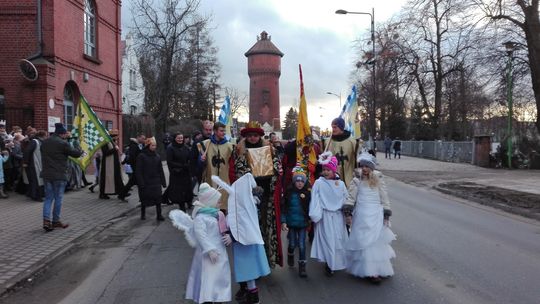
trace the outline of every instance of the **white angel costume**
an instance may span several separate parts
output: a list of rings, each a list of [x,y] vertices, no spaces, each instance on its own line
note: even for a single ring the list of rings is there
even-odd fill
[[[349,241],[346,246],[348,258],[347,272],[359,277],[385,277],[394,275],[393,267],[390,260],[395,257],[395,253],[390,244],[396,237],[389,227],[384,225],[384,218],[383,213],[388,212],[391,214],[389,201],[382,173],[378,171],[372,171],[378,180],[378,185],[374,187],[370,187],[367,180],[356,177],[353,179],[349,188],[349,193],[345,205],[353,205],[351,232],[349,237]],[[361,176],[361,171],[355,175]]]
[[[217,204],[221,195],[218,191],[210,187],[207,183],[201,185],[199,193],[199,201],[194,202],[193,219],[181,210],[173,210],[168,214],[171,219],[174,226],[181,230],[183,230],[190,245],[196,248],[193,258],[186,289],[186,298],[194,301],[198,303],[209,302],[227,302],[231,301],[231,274],[227,251],[225,245],[223,244],[222,237],[218,223],[218,218],[214,212],[217,212]],[[205,192],[209,193],[207,202],[201,203],[205,197],[201,192]]]
[[[256,201],[251,192],[257,185],[253,176],[251,173],[247,173],[234,182],[231,186],[228,185],[216,176],[212,176],[212,181],[227,191],[228,195],[228,208],[227,223],[235,242],[233,242],[233,255],[235,279],[236,282],[246,282],[269,274],[270,270],[264,247],[264,243],[260,229],[256,204]]]
[[[311,257],[317,259],[321,262],[325,262],[332,271],[346,269],[346,255],[345,246],[348,238],[343,215],[341,209],[347,194],[347,190],[342,180],[331,180],[321,177],[316,180],[312,189],[311,200],[309,210],[309,215],[312,221],[316,223],[311,251]]]

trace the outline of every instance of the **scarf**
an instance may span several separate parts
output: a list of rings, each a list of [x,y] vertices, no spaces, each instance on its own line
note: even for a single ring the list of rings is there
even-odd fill
[[[224,138],[219,141],[216,139],[215,134],[212,134],[210,138],[210,141],[214,144],[221,145],[227,143],[227,139],[225,138]]]

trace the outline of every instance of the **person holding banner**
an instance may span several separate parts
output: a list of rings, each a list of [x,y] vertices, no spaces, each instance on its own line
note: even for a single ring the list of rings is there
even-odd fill
[[[240,131],[243,138],[236,147],[235,156],[235,170],[236,178],[239,178],[248,173],[253,175],[258,186],[262,187],[263,192],[259,206],[260,214],[260,225],[267,257],[270,267],[274,268],[276,264],[282,266],[283,261],[282,257],[280,231],[280,194],[280,179],[283,172],[281,164],[277,156],[274,148],[269,141],[263,139],[264,131],[258,122],[253,121],[248,123],[246,127]]]
[[[41,176],[43,179],[45,187],[45,198],[43,206],[43,229],[48,232],[56,228],[67,228],[68,224],[61,222],[60,219],[63,196],[67,184],[68,178],[67,174],[68,168],[68,157],[80,158],[84,151],[73,148],[66,140],[68,136],[68,132],[62,123],[55,123],[55,133],[45,140],[41,146],[42,168]],[[51,208],[54,199],[54,203],[52,211],[53,216],[51,222]]]
[[[99,192],[100,190],[99,198],[104,199],[109,199],[109,195],[120,193],[124,186],[122,178],[122,173],[119,158],[119,147],[117,143],[119,132],[116,128],[109,131],[112,141],[104,145],[101,149],[102,154],[101,158],[99,174],[100,174],[99,181]]]
[[[338,159],[338,166],[337,173],[346,185],[347,187],[353,179],[353,173],[356,166],[356,158],[358,146],[356,140],[351,135],[350,131],[345,130],[345,120],[340,117],[333,119],[331,126],[332,128],[332,135],[326,148],[325,151],[330,151]]]

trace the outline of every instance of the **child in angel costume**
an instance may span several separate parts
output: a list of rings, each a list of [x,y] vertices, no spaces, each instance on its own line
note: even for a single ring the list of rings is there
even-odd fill
[[[235,295],[235,299],[240,303],[245,303],[254,304],[259,303],[259,295],[255,280],[260,277],[268,275],[270,270],[264,247],[264,243],[260,229],[257,210],[258,199],[252,194],[257,185],[253,176],[251,173],[246,173],[229,186],[216,176],[212,176],[212,181],[227,191],[228,195],[228,205],[227,224],[234,240],[232,246],[234,266],[235,281],[240,284],[240,289]]]
[[[336,176],[336,172],[338,165],[337,158],[329,152],[325,152],[319,156],[319,162],[322,166],[322,176],[317,179],[313,185],[309,210],[309,215],[311,219],[315,223],[314,237],[311,250],[311,257],[327,264],[325,268],[327,276],[332,276],[334,271],[341,270],[346,268],[346,254],[345,247],[348,237],[343,214],[341,210],[347,194],[347,190],[343,181],[339,180]]]
[[[394,274],[393,268],[390,260],[395,257],[395,253],[390,244],[396,238],[394,233],[390,230],[390,224],[389,219],[392,214],[384,180],[381,172],[375,170],[376,162],[370,154],[363,152],[358,159],[359,169],[355,169],[355,176],[349,187],[349,193],[343,208],[347,221],[351,222],[351,231],[346,248],[348,257],[347,271],[356,276],[369,279],[373,284],[379,284],[383,277],[388,277]]]
[[[198,201],[195,202],[191,217],[181,210],[174,210],[168,213],[174,226],[183,231],[189,244],[196,248],[193,258],[186,289],[186,298],[198,303],[211,302],[231,302],[231,275],[229,262],[225,244],[231,244],[227,232],[226,218],[219,209],[219,202],[222,194],[205,182],[199,186]]]

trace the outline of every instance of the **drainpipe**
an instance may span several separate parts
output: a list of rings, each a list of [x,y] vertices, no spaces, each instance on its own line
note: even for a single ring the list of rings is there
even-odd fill
[[[37,26],[38,46],[38,51],[34,54],[30,56],[30,57],[26,59],[30,61],[37,58],[38,58],[42,56],[43,48],[42,25],[42,0],[36,0],[37,4]]]

